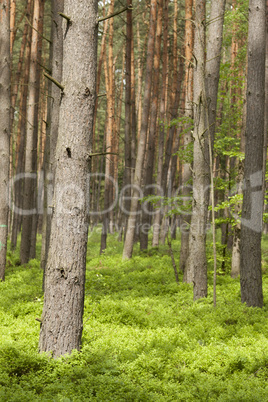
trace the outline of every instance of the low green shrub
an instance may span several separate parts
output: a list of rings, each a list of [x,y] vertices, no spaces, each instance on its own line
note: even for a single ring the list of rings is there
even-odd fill
[[[249,401],[268,401],[268,319],[267,302],[268,276],[264,274],[264,287],[265,304],[263,309],[248,308],[240,303],[239,280],[233,280],[226,274],[217,277],[217,309],[213,308],[212,291],[212,277],[209,276],[209,297],[194,303],[192,299],[192,286],[175,282],[173,270],[167,247],[163,246],[141,253],[137,251],[131,261],[122,261],[122,246],[113,235],[109,237],[109,246],[104,255],[99,256],[99,237],[91,236],[88,249],[84,328],[81,352],[74,351],[71,355],[54,360],[48,354],[38,354],[38,340],[40,325],[36,318],[41,316],[43,300],[42,289],[42,273],[37,259],[22,267],[16,265],[17,257],[11,256],[5,282],[0,283],[0,400],[7,401],[165,401]],[[173,244],[177,265],[179,244],[176,240]]]

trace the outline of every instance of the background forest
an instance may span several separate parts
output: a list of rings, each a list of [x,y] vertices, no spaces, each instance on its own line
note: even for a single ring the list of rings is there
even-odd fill
[[[111,401],[195,401],[267,401],[267,241],[266,166],[267,144],[267,20],[268,2],[264,0],[111,0],[107,1],[85,0],[0,0],[0,149],[2,157],[0,168],[0,316],[0,400]]]

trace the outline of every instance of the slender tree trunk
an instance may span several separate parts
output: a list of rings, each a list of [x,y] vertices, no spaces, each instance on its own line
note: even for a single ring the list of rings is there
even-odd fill
[[[22,217],[23,201],[23,178],[19,176],[24,172],[25,152],[26,132],[27,110],[27,101],[29,77],[30,60],[31,52],[31,47],[30,43],[31,35],[31,30],[28,34],[28,39],[26,47],[22,77],[20,88],[19,117],[17,131],[16,156],[15,163],[15,177],[13,199],[13,209],[14,207],[13,215],[11,239],[11,245],[13,249],[16,247],[18,233],[20,229]]]
[[[193,116],[193,67],[193,59],[192,61],[193,53],[194,36],[193,23],[193,0],[186,0],[185,3],[185,106],[185,115],[187,118],[192,120]],[[181,234],[180,264],[180,270],[186,273],[185,267],[189,251],[189,230],[191,218],[190,212],[182,215]],[[191,164],[188,160],[183,163],[182,178],[182,194],[184,198],[184,206],[189,208],[189,200],[191,193],[190,183],[189,182],[191,178]],[[186,154],[190,144],[192,141],[191,126],[191,122],[187,122],[188,131],[184,133],[183,141],[184,151]],[[187,281],[186,274],[183,281]]]
[[[42,237],[42,242],[45,242],[41,258],[42,263],[42,267],[45,271],[46,262],[48,257],[48,252],[50,240],[51,222],[53,209],[52,209],[55,178],[56,156],[56,151],[59,123],[59,114],[62,95],[57,86],[49,82],[50,87],[49,92],[50,91],[48,119],[47,133],[46,156],[48,162],[45,180],[45,184],[47,187],[45,196],[47,205],[45,213],[47,215],[46,230]],[[50,50],[50,67],[52,72],[52,76],[59,82],[62,83],[63,47],[63,18],[58,14],[64,11],[64,0],[52,0],[52,30],[51,34],[52,42],[52,46]]]
[[[258,307],[263,307],[262,279],[261,260],[261,245],[262,223],[263,206],[262,185],[263,175],[262,171],[263,167],[264,118],[265,92],[265,9],[266,4],[265,0],[250,0],[249,5],[248,57],[247,100],[246,138],[245,159],[245,185],[243,193],[243,203],[241,225],[241,274],[240,278],[241,288],[241,301],[249,306]]]
[[[10,30],[10,65],[11,79],[10,77],[11,83],[11,98],[13,92],[12,90],[14,78],[13,69],[13,50],[16,32],[15,30],[16,18],[16,0],[9,0],[9,12],[10,24],[9,22]],[[9,176],[11,180],[13,176],[13,147],[14,143],[13,132],[12,127],[13,129],[13,118],[15,110],[14,111],[13,106],[11,102],[10,119],[10,128],[11,128],[9,141],[10,147],[10,151],[9,153],[10,157],[10,161]],[[9,220],[8,227],[9,227],[8,231],[11,232],[12,218],[12,214],[9,214]],[[12,199],[12,185],[9,188],[9,199]]]
[[[64,0],[64,13],[69,16],[73,22],[66,32],[63,47],[63,66],[62,81],[64,85],[64,94],[60,107],[58,142],[56,150],[56,171],[52,223],[45,284],[45,294],[39,345],[40,351],[51,351],[54,357],[72,352],[73,349],[80,349],[83,324],[84,293],[88,228],[89,201],[88,197],[89,189],[89,166],[93,124],[97,62],[97,0],[83,0],[75,3],[71,0]]]
[[[144,196],[148,196],[153,193],[153,188],[152,184],[153,180],[154,164],[155,153],[156,131],[158,104],[159,85],[160,69],[162,24],[163,10],[163,0],[159,0],[158,4],[157,21],[155,44],[154,64],[153,85],[150,118],[150,124],[148,138],[148,146],[144,171],[145,177],[144,184],[145,188],[144,192]],[[150,215],[151,211],[148,203],[143,204],[140,237],[140,246],[141,250],[148,248],[148,233],[150,225]]]
[[[33,25],[31,43],[31,55],[29,79],[28,106],[27,111],[26,149],[25,150],[25,168],[24,191],[23,208],[22,227],[21,246],[20,253],[21,263],[24,264],[28,262],[30,257],[32,222],[33,214],[37,213],[35,204],[34,206],[34,184],[36,181],[36,171],[33,171],[34,163],[35,143],[34,138],[35,108],[37,77],[37,71],[38,67],[37,63],[38,51],[38,24],[40,5],[39,0],[34,0],[34,4]]]
[[[194,300],[207,296],[207,271],[206,248],[207,214],[209,202],[210,167],[213,162],[213,156],[212,152],[213,148],[216,118],[217,98],[221,53],[225,0],[216,1],[212,1],[211,8],[207,47],[207,61],[205,64],[205,33],[204,29],[205,19],[205,1],[196,1],[196,26],[194,48],[194,55],[197,62],[194,72],[194,139],[193,192],[192,217],[191,222],[189,244],[189,257],[186,265],[188,282],[194,281]],[[209,141],[210,143],[211,151],[209,156]],[[217,40],[213,40],[216,36]]]
[[[34,182],[33,204],[36,209],[36,213],[32,217],[31,241],[30,244],[30,259],[36,258],[36,239],[38,219],[38,174],[39,176],[37,161],[38,138],[39,124],[40,119],[39,115],[40,111],[40,77],[42,70],[41,66],[42,64],[42,52],[43,44],[42,40],[44,20],[44,4],[45,0],[39,0],[38,32],[39,36],[38,38],[37,55],[37,65],[35,94],[34,115],[33,142],[32,165],[32,171],[36,173],[36,178]]]
[[[101,80],[102,67],[104,59],[104,55],[106,58],[106,42],[107,32],[109,24],[109,19],[106,19],[103,23],[103,30],[101,43],[100,48],[100,53],[98,63],[97,75],[96,90],[96,101],[94,113],[93,134],[92,145],[92,149],[93,153],[98,152],[97,145],[99,142],[99,137],[96,142],[96,131],[97,115],[99,103],[99,95]],[[92,192],[91,203],[93,211],[97,211],[98,205],[98,187],[97,183],[94,179],[91,184],[92,188]],[[99,168],[99,157],[97,156],[92,159],[92,173],[94,174],[99,173],[98,166]],[[93,226],[97,223],[98,219],[97,215],[92,216],[92,224]],[[105,17],[105,0],[103,3],[103,17]],[[104,152],[101,148],[100,152]]]
[[[106,138],[106,152],[112,152],[112,143],[114,123],[114,106],[113,97],[114,99],[113,88],[114,77],[113,70],[113,46],[114,24],[114,18],[110,18],[109,35],[108,64],[107,63],[106,55],[104,56],[105,80],[106,91],[107,105],[107,115]],[[105,161],[105,178],[104,201],[104,207],[103,222],[101,240],[100,255],[106,249],[107,243],[107,236],[109,229],[109,211],[110,203],[112,203],[112,159],[111,155],[107,155]],[[113,14],[114,10],[114,0],[112,0],[110,4],[109,10],[109,14]]]
[[[159,128],[158,151],[157,178],[156,182],[157,188],[157,196],[164,196],[162,185],[163,160],[164,154],[165,127],[166,111],[166,93],[168,69],[168,8],[169,0],[165,0],[165,5],[163,13],[164,22],[163,39],[163,51],[162,82],[161,95],[159,117],[160,124]],[[153,235],[152,246],[156,248],[159,244],[159,240],[161,223],[161,215],[162,209],[160,201],[159,206],[156,212],[154,220],[153,229]]]
[[[189,255],[186,266],[187,272],[187,282],[194,282],[194,298],[207,297],[207,271],[206,248],[206,227],[208,199],[209,171],[208,140],[206,122],[204,85],[205,69],[205,31],[206,5],[204,0],[196,0],[195,27],[194,54],[195,61],[194,68],[194,92],[193,96],[194,108],[194,131],[193,133],[194,141],[193,183],[193,196],[192,215],[189,239]]]
[[[7,246],[8,224],[8,193],[9,171],[9,150],[10,128],[10,79],[11,75],[10,68],[10,26],[9,3],[7,0],[0,0],[0,36],[1,40],[0,53],[0,123],[0,152],[1,156],[0,161],[0,280],[4,281],[5,277],[6,256]]]
[[[127,229],[123,253],[123,258],[127,259],[131,258],[133,249],[137,214],[139,202],[142,176],[142,169],[144,161],[145,150],[146,146],[148,123],[150,103],[153,62],[154,56],[154,47],[156,27],[157,4],[157,0],[151,0],[151,7],[150,24],[148,40],[146,69],[145,86],[143,109],[141,129],[138,147],[133,188],[133,195],[131,201],[130,213],[129,215]]]
[[[135,95],[136,97],[135,84],[135,71],[134,54],[135,56],[134,49],[134,36],[132,32],[131,39],[131,182],[133,182],[134,178],[134,174],[136,159],[136,144],[137,126],[136,107],[135,103],[136,103]]]
[[[233,243],[232,252],[231,275],[232,278],[236,278],[240,275],[241,249],[241,223],[238,221],[233,229]],[[236,180],[237,190],[237,194],[243,195],[244,168],[244,160],[237,162],[238,172]],[[245,138],[246,124],[247,104],[245,99],[244,101],[243,109],[242,122],[240,144],[240,152],[245,154]],[[239,202],[235,207],[235,212],[237,215],[237,219],[241,215],[242,207],[242,202]],[[246,86],[245,88],[245,95],[246,93]]]
[[[15,37],[15,31],[16,13],[16,0],[10,0],[10,52],[11,56],[13,53],[13,49]]]
[[[131,174],[131,166],[132,168],[131,159],[131,105],[131,71],[132,67],[131,60],[131,52],[132,30],[132,10],[128,8],[127,13],[126,36],[126,46],[125,69],[125,149],[125,154],[124,187],[124,207],[125,231],[126,233],[126,228],[131,201],[131,183],[132,179]],[[127,6],[129,7],[133,0],[127,0]]]

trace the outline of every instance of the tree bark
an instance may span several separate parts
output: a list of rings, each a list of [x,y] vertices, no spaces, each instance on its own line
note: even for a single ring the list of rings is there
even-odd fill
[[[72,24],[66,31],[63,46],[63,66],[62,81],[64,85],[64,95],[61,102],[60,109],[58,141],[56,151],[56,171],[51,234],[46,273],[44,305],[39,344],[40,351],[51,351],[54,357],[69,353],[74,349],[80,349],[83,324],[84,293],[88,228],[89,204],[89,168],[93,123],[96,87],[97,51],[97,0],[83,0],[76,2],[65,0],[64,5],[64,13],[71,16]]]
[[[263,172],[262,174],[263,164],[264,120],[265,90],[265,40],[266,36],[265,25],[265,0],[250,0],[249,5],[248,55],[247,101],[246,139],[245,158],[245,186],[243,192],[243,203],[241,225],[241,274],[240,278],[241,290],[241,301],[249,306],[256,307],[263,307],[262,279],[261,260],[261,245],[263,202],[262,190]]]
[[[11,241],[11,245],[13,249],[17,246],[17,237],[20,230],[21,223],[22,219],[23,199],[23,178],[19,176],[24,172],[25,153],[26,131],[27,109],[27,101],[28,89],[31,48],[30,42],[31,36],[31,27],[28,33],[28,37],[25,54],[24,60],[24,64],[20,86],[19,118],[18,120],[17,135],[16,149],[15,170],[15,178],[13,198],[13,209],[14,207],[12,225]]]
[[[137,214],[139,202],[142,176],[142,171],[144,160],[147,136],[148,122],[150,104],[152,75],[154,52],[154,47],[156,27],[157,4],[157,0],[151,0],[150,26],[149,31],[147,53],[146,70],[145,85],[143,109],[141,129],[138,147],[133,186],[133,193],[131,201],[130,213],[129,215],[126,235],[123,253],[123,259],[131,259],[133,248]]]
[[[131,100],[131,71],[132,67],[131,60],[131,52],[132,30],[132,10],[128,8],[127,12],[126,31],[126,45],[125,68],[125,134],[124,149],[125,153],[124,157],[125,159],[124,182],[124,208],[125,232],[126,230],[128,215],[130,210],[131,198],[131,187],[132,177],[131,166],[132,168],[131,159],[131,137],[132,132],[131,119],[131,109],[132,105]],[[127,6],[129,7],[133,0],[127,0]]]
[[[193,192],[192,215],[189,242],[189,257],[186,264],[187,274],[187,282],[194,282],[194,300],[207,296],[207,271],[206,248],[207,216],[209,201],[210,187],[210,168],[213,161],[213,148],[216,118],[217,98],[221,53],[225,0],[216,1],[212,1],[208,34],[207,53],[205,62],[205,2],[202,0],[196,2],[196,26],[194,48],[194,54],[196,62],[194,73],[194,148],[193,179]],[[209,155],[209,141],[211,148],[211,155]]]
[[[152,185],[153,179],[155,151],[156,134],[157,130],[156,126],[157,120],[159,88],[160,66],[162,25],[163,9],[163,0],[159,0],[158,4],[157,19],[157,23],[155,43],[154,65],[152,98],[150,116],[150,124],[148,136],[148,145],[144,173],[145,177],[144,184],[145,187],[144,192],[145,197],[153,193],[153,189]],[[142,223],[140,235],[140,246],[141,250],[148,248],[148,233],[150,225],[150,213],[152,212],[148,203],[144,203],[142,210],[142,218],[141,223]]]
[[[185,106],[185,116],[189,119],[193,119],[193,59],[192,61],[193,53],[194,36],[193,23],[193,0],[186,0],[185,3]],[[180,270],[184,273],[189,251],[189,230],[191,218],[190,212],[182,215],[181,234],[180,264]],[[184,198],[184,206],[188,206],[190,196],[191,192],[189,180],[191,179],[191,163],[187,161],[183,163],[182,178],[182,194]],[[188,131],[184,133],[183,142],[183,146],[186,154],[190,143],[192,142],[191,123],[187,121]],[[187,281],[186,274],[184,280]]]
[[[21,244],[20,253],[21,263],[24,264],[28,262],[30,257],[31,239],[33,215],[37,213],[36,206],[34,203],[34,185],[36,182],[36,171],[33,170],[35,164],[34,160],[35,154],[34,127],[35,123],[35,105],[36,97],[37,75],[38,63],[37,65],[38,51],[38,24],[40,8],[40,4],[39,0],[34,0],[34,4],[33,25],[31,43],[31,56],[29,78],[28,105],[27,112],[26,146],[25,153],[25,168],[24,191],[23,207],[22,228]]]
[[[47,161],[48,163],[45,175],[45,185],[49,187],[45,190],[49,192],[45,194],[46,200],[46,211],[44,211],[47,216],[46,229],[45,233],[43,232],[42,242],[44,242],[42,256],[41,255],[42,267],[45,271],[46,262],[47,262],[50,239],[52,212],[52,201],[53,197],[55,180],[56,150],[59,124],[59,114],[62,95],[58,87],[50,82],[48,83],[51,97],[50,96],[48,107],[50,108],[49,112],[47,132],[47,137],[46,152],[50,155],[46,155]],[[52,42],[51,53],[50,57],[51,61],[50,64],[53,78],[55,78],[58,82],[62,82],[63,46],[63,18],[58,14],[64,10],[64,0],[52,0],[52,30],[51,34]]]
[[[0,36],[1,40],[0,53],[0,123],[0,152],[1,156],[0,161],[0,280],[5,280],[6,253],[7,249],[8,222],[8,214],[9,210],[8,205],[8,194],[9,172],[9,151],[10,129],[10,79],[11,75],[10,68],[10,25],[9,4],[8,0],[0,0]]]
[[[159,127],[158,151],[157,174],[157,178],[156,182],[157,188],[157,196],[163,196],[162,181],[163,166],[164,150],[165,130],[166,110],[166,93],[168,77],[168,8],[169,0],[165,0],[165,4],[163,12],[164,23],[163,36],[163,52],[162,59],[163,57],[162,74],[162,80],[161,95],[159,115],[160,126]],[[161,201],[158,205],[159,207],[156,211],[153,227],[153,235],[152,246],[156,248],[159,244],[159,240],[161,223],[161,216],[162,208]]]
[[[34,259],[36,256],[36,241],[38,218],[38,174],[39,176],[38,167],[38,154],[38,141],[39,121],[41,120],[39,115],[40,111],[40,89],[41,81],[40,83],[42,69],[41,65],[42,65],[43,34],[44,20],[44,8],[45,0],[39,0],[38,32],[37,57],[36,87],[35,88],[34,120],[33,135],[33,142],[32,165],[32,171],[36,173],[36,178],[34,182],[33,201],[34,206],[36,206],[36,213],[32,217],[32,225],[31,234],[30,251],[29,255],[30,259]]]
[[[114,24],[114,17],[109,20],[109,33],[108,60],[107,64],[106,54],[104,57],[105,81],[106,90],[107,106],[107,114],[106,137],[106,152],[112,152],[112,141],[114,132],[114,103],[113,84],[114,80],[113,67],[113,46]],[[109,229],[109,211],[110,203],[112,203],[112,167],[112,157],[106,155],[105,164],[105,178],[104,201],[104,207],[102,231],[101,238],[101,242],[100,253],[101,255],[106,248],[107,244],[107,236]],[[110,4],[108,15],[112,15],[114,11],[114,0],[112,0]]]
[[[194,91],[193,95],[194,109],[194,144],[193,181],[193,195],[192,214],[189,241],[189,255],[186,266],[187,272],[187,282],[194,282],[194,299],[207,296],[207,271],[206,248],[206,232],[207,214],[208,196],[209,174],[208,137],[207,133],[205,103],[204,83],[205,71],[205,31],[206,5],[204,0],[196,0],[195,29],[194,52],[195,63],[194,66]]]

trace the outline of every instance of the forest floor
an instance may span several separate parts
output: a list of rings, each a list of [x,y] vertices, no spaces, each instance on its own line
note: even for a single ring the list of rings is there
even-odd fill
[[[116,236],[109,236],[107,249],[104,255],[99,256],[100,235],[95,231],[89,235],[87,262],[86,291],[82,351],[56,360],[44,354],[38,354],[38,340],[40,324],[35,317],[41,317],[43,300],[42,287],[42,275],[38,260],[33,260],[26,266],[19,266],[18,252],[8,254],[8,266],[5,282],[0,283],[0,401],[114,401],[220,401],[241,402],[268,401],[268,270],[268,237],[263,240],[264,254],[263,269],[264,309],[248,308],[240,302],[240,282],[229,277],[229,258],[227,258],[225,272],[220,271],[217,280],[217,308],[213,308],[212,291],[212,272],[209,272],[209,298],[193,302],[192,287],[183,283],[180,274],[180,284],[176,284],[168,248],[164,246],[144,252],[135,251],[132,260],[122,262],[122,244],[117,242]],[[179,261],[179,240],[172,243],[177,265]],[[208,258],[212,260],[210,244],[208,246]],[[212,261],[208,268],[212,271]]]

